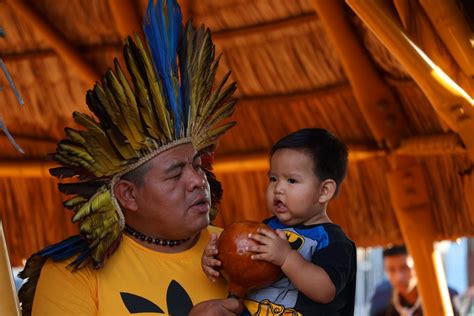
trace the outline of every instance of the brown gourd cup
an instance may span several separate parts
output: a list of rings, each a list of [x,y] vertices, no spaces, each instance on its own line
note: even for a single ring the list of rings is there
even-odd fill
[[[270,285],[280,278],[282,274],[280,267],[268,262],[260,260],[252,260],[250,255],[255,254],[244,249],[248,246],[258,244],[253,240],[248,238],[249,233],[257,234],[257,228],[273,229],[262,223],[247,221],[235,223],[227,227],[221,234],[217,242],[218,254],[218,258],[221,262],[221,272],[228,283],[228,289],[230,297],[244,298],[249,291],[261,288]]]

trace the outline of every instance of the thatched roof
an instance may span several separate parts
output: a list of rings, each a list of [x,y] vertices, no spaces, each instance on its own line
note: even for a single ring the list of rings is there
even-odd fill
[[[342,6],[341,17],[349,26],[355,41],[363,48],[362,55],[368,66],[362,65],[355,52],[347,51],[341,55],[323,17],[323,9],[317,11],[310,0],[285,1],[281,0],[201,0],[183,2],[183,11],[197,25],[204,24],[212,29],[217,48],[223,55],[220,77],[226,68],[232,69],[232,78],[238,82],[240,100],[234,118],[239,124],[222,139],[218,150],[216,171],[225,191],[217,224],[224,225],[243,219],[260,220],[270,215],[265,209],[266,162],[269,146],[284,135],[299,128],[315,126],[330,129],[344,140],[352,151],[349,173],[339,196],[329,205],[329,215],[361,246],[382,245],[402,241],[393,201],[387,177],[399,160],[406,158],[422,168],[435,228],[436,240],[474,234],[474,220],[472,160],[472,141],[451,122],[441,115],[440,108],[412,78],[414,70],[405,68],[347,5]],[[86,112],[85,91],[92,87],[94,79],[112,64],[112,59],[120,54],[122,37],[131,32],[144,11],[147,0],[122,1],[129,7],[122,11],[114,1],[71,0],[67,1],[49,0],[27,1],[0,1],[0,25],[7,35],[0,39],[0,56],[5,62],[25,102],[24,108],[19,106],[4,77],[0,74],[0,114],[9,130],[27,153],[19,155],[4,135],[0,135],[0,214],[4,223],[13,263],[17,264],[31,253],[72,233],[75,229],[69,221],[70,215],[61,205],[62,197],[55,188],[56,181],[47,174],[46,154],[54,151],[55,143],[64,136],[63,127],[73,125],[71,113],[75,110]],[[445,71],[472,96],[472,74],[461,63],[436,31],[429,33],[422,27],[413,32],[413,25],[405,23],[406,32],[431,57],[432,52],[448,65]],[[373,73],[381,89],[373,87],[373,96],[382,91],[390,97],[372,108],[361,101],[372,93],[362,82]],[[407,15],[415,18],[423,9],[415,0],[415,5]],[[397,6],[400,0],[389,10],[405,21],[403,13]],[[422,41],[435,34],[436,49]],[[338,40],[348,44],[347,36],[341,31]],[[120,14],[130,15],[129,29]],[[58,41],[72,51],[66,52],[57,46]],[[354,73],[362,76],[355,81]]]

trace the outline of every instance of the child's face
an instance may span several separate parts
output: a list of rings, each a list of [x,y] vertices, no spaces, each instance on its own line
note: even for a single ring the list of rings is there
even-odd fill
[[[320,200],[320,192],[321,182],[315,174],[313,170],[313,161],[309,155],[301,151],[290,149],[280,149],[273,154],[270,161],[269,181],[266,196],[268,209],[283,223],[287,225],[305,224],[307,225],[320,223],[323,215],[325,218],[324,205]]]

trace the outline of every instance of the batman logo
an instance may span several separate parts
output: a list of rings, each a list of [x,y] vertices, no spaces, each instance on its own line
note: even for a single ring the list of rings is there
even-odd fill
[[[303,246],[304,242],[304,238],[300,235],[295,232],[291,231],[285,231],[285,234],[291,247],[293,250],[297,250],[301,248]]]
[[[169,315],[178,316],[187,316],[192,308],[193,304],[189,296],[183,287],[176,281],[172,280],[169,285],[167,291],[167,307]],[[141,296],[125,292],[120,292],[123,303],[131,314],[140,313],[150,313],[165,314],[163,310],[157,305],[151,301]]]

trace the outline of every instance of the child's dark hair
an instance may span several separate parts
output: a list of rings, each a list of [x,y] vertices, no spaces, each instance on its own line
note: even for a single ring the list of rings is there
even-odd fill
[[[383,251],[382,256],[383,254],[383,258],[390,256],[403,255],[408,255],[408,253],[407,248],[403,245],[397,245],[399,246],[394,246],[389,248],[385,248]]]
[[[315,175],[322,181],[330,178],[336,182],[336,194],[339,190],[339,188],[347,173],[348,157],[348,150],[345,144],[333,134],[326,129],[318,128],[305,128],[292,133],[282,138],[273,145],[270,154],[273,155],[277,150],[284,149],[290,149],[301,150],[311,156],[313,161]]]

